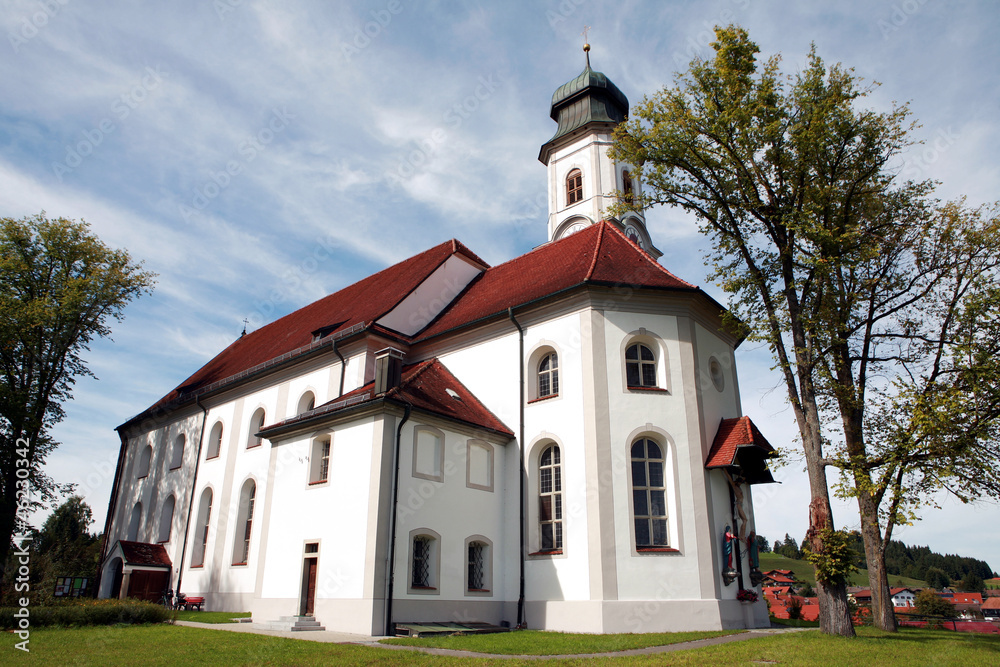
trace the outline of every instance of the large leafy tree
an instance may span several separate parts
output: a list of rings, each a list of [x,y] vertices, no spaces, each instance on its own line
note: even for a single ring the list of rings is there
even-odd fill
[[[82,356],[94,338],[109,336],[111,320],[120,320],[127,303],[152,289],[154,276],[132,260],[126,251],[107,247],[84,222],[46,218],[44,213],[22,219],[0,218],[0,563],[6,563],[15,530],[25,531],[25,511],[51,502],[68,489],[59,485],[44,472],[45,459],[57,446],[49,430],[64,417],[62,403],[70,398],[75,378],[91,374]],[[27,470],[19,480],[27,482],[28,494],[18,494],[18,470]]]
[[[885,571],[880,519],[899,523],[920,479],[927,486],[953,470],[976,471],[991,455],[979,448],[989,431],[989,395],[975,371],[980,331],[973,316],[995,302],[970,276],[995,271],[995,222],[976,227],[960,205],[938,209],[928,198],[932,183],[898,182],[894,167],[909,142],[906,106],[878,112],[860,106],[868,91],[848,69],[826,66],[813,50],[804,71],[793,77],[780,76],[776,57],[758,63],[758,48],[740,27],[717,28],[714,60],[695,60],[674,85],[645,100],[617,130],[612,156],[637,166],[648,187],[643,203],[679,206],[695,214],[712,245],[713,276],[731,296],[732,324],[771,349],[796,419],[810,485],[809,529],[802,546],[829,576],[817,583],[823,632],[853,635],[847,604],[845,575],[852,564],[829,561],[848,551],[823,547],[835,534],[830,507],[827,467],[844,469],[850,492],[858,497],[876,624],[888,630],[896,628]],[[983,426],[965,441],[943,419],[958,397],[945,386],[959,376],[977,384],[985,406],[969,412],[968,422]],[[901,435],[914,396],[926,397],[927,408],[911,413],[929,433],[918,442],[904,442]],[[881,420],[865,419],[871,402],[881,399]],[[949,446],[954,456],[946,464],[936,455]],[[899,378],[899,384],[877,385],[873,378]],[[952,335],[961,332],[967,342],[952,344]],[[928,368],[947,369],[941,374],[916,372]],[[879,442],[871,451],[866,438]]]

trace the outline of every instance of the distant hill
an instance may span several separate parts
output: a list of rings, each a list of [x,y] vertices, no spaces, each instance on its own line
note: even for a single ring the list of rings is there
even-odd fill
[[[774,569],[785,569],[794,571],[797,580],[807,582],[815,587],[816,583],[814,567],[808,561],[789,558],[771,552],[759,554],[760,560],[760,567],[763,572]],[[927,586],[925,582],[918,579],[896,575],[888,576],[890,586],[898,586],[923,588]],[[863,569],[852,575],[849,585],[856,586],[869,586],[867,569]]]

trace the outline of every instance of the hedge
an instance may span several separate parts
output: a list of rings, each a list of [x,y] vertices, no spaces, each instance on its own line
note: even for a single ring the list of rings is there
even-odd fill
[[[174,619],[174,613],[161,605],[143,601],[110,599],[100,600],[87,600],[40,607],[28,606],[28,622],[31,628],[51,626],[76,626],[160,623]],[[0,607],[0,629],[6,630],[17,629],[22,618],[14,615],[23,613],[19,607]]]

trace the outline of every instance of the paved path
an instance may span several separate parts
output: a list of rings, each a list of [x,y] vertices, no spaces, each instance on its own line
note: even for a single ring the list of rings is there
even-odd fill
[[[749,630],[743,633],[666,645],[610,652],[556,655],[530,655],[488,654],[459,650],[386,644],[379,643],[380,637],[328,631],[290,632],[269,630],[256,623],[211,624],[185,621],[175,621],[176,625],[216,630],[250,633],[327,643],[351,643],[398,651],[414,651],[435,655],[472,658],[539,660],[562,658],[587,658],[620,657],[657,654],[686,650],[806,630],[811,628],[773,628]]]

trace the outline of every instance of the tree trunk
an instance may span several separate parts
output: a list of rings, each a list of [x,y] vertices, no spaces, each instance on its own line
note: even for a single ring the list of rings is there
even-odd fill
[[[888,632],[896,632],[898,628],[888,583],[884,554],[884,545],[878,520],[878,506],[868,492],[862,492],[857,495],[861,522],[861,532],[864,545],[872,601],[871,605],[872,617],[875,627]]]

